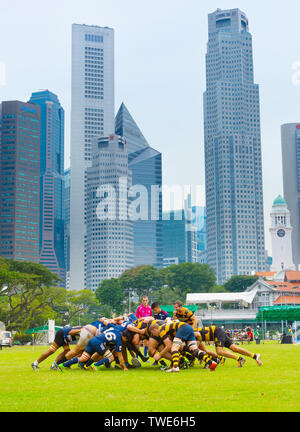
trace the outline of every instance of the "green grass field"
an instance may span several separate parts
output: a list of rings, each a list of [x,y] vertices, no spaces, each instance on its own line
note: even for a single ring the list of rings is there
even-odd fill
[[[235,361],[227,359],[225,365],[217,368],[215,372],[206,371],[198,364],[193,368],[182,371],[178,374],[168,374],[147,364],[140,368],[127,371],[103,368],[101,372],[84,371],[73,366],[73,370],[63,373],[48,369],[55,357],[51,356],[41,364],[41,369],[35,373],[30,365],[46,347],[20,347],[4,348],[0,353],[0,412],[7,412],[127,412],[194,412],[296,412],[300,412],[300,345],[284,345],[271,343],[249,346],[250,351],[262,353],[263,367],[258,367],[255,361],[249,358],[243,368],[237,368]]]

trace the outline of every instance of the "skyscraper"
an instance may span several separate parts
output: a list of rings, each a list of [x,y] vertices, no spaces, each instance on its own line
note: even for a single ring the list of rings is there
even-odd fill
[[[86,288],[95,291],[101,280],[118,277],[127,269],[133,266],[133,223],[128,213],[129,205],[128,191],[131,185],[131,173],[128,168],[128,157],[125,138],[116,135],[95,139],[93,152],[92,165],[87,171],[86,216],[87,234],[86,239],[85,284]]]
[[[41,147],[40,154],[41,158],[40,167],[40,195],[39,250],[39,262],[58,276],[61,280],[61,285],[65,286],[64,232],[64,111],[56,95],[48,90],[33,92],[29,102],[39,106],[41,115]]]
[[[66,271],[66,289],[69,289],[70,269],[70,167],[64,171],[64,251]]]
[[[283,171],[283,186],[284,196],[291,214],[291,225],[293,226],[292,239],[292,245],[293,261],[297,268],[300,264],[300,123],[291,123],[289,124],[285,124],[281,126],[282,163]]]
[[[71,166],[70,193],[70,288],[76,290],[84,288],[85,238],[86,234],[85,215],[85,184],[86,178],[85,174],[86,168],[91,167],[91,138],[110,135],[114,130],[114,30],[107,27],[92,26],[73,24],[72,29],[72,90],[71,113],[71,153],[70,162]]]
[[[2,102],[0,165],[0,255],[5,258],[39,262],[39,222],[40,200],[40,131],[41,127],[40,116],[40,107],[34,104],[17,101]]]
[[[156,195],[151,193],[151,187],[154,186],[160,188],[162,184],[162,157],[161,153],[149,146],[149,145],[124,103],[122,103],[117,114],[115,121],[115,133],[126,138],[128,155],[129,168],[132,173],[132,185],[140,185],[145,187],[147,192],[147,197],[141,197],[141,206],[147,209],[147,216],[143,215],[143,219],[134,221],[134,266],[147,265],[153,265],[162,268],[163,260],[162,227],[162,194]],[[157,208],[156,217],[151,219],[151,208]]]
[[[252,40],[246,15],[238,9],[226,10],[218,10],[208,16],[208,39],[206,59],[206,90],[204,94],[205,175],[206,179],[207,243],[207,262],[215,269],[218,283],[223,283],[233,275],[250,274],[254,271],[264,271],[265,267],[264,229],[261,150],[259,92],[259,87],[254,82],[253,71]]]

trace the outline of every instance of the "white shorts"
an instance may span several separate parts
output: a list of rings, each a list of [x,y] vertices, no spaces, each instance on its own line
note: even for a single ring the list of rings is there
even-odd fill
[[[79,339],[77,343],[82,349],[85,349],[88,343],[94,336],[94,335],[91,331],[88,326],[86,326],[81,329],[81,330]]]

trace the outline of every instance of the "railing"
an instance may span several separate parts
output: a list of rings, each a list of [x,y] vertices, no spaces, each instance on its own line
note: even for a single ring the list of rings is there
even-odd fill
[[[195,312],[196,317],[203,320],[223,320],[232,319],[236,320],[243,319],[254,319],[258,313],[258,309],[221,309],[223,310],[216,309],[212,311],[205,309],[200,309]]]

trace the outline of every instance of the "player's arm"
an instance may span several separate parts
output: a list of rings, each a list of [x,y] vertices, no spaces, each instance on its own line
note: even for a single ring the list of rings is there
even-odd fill
[[[168,352],[170,352],[172,345],[172,341],[167,337],[166,336],[163,340],[165,346],[163,350],[160,352],[155,354],[154,359],[154,360],[158,361],[161,358]]]
[[[133,325],[129,324],[127,327],[127,329],[135,333],[141,334],[141,335],[145,334],[146,330],[146,328],[144,329],[139,329]]]
[[[192,326],[195,330],[197,328],[198,322],[198,321],[195,315],[193,313],[190,318],[191,318],[192,322]]]
[[[72,329],[69,333],[70,336],[73,336],[80,333],[82,328],[78,328],[80,329]]]
[[[128,369],[125,364],[124,358],[122,352],[123,351],[116,351],[116,354],[122,368],[127,371]]]

